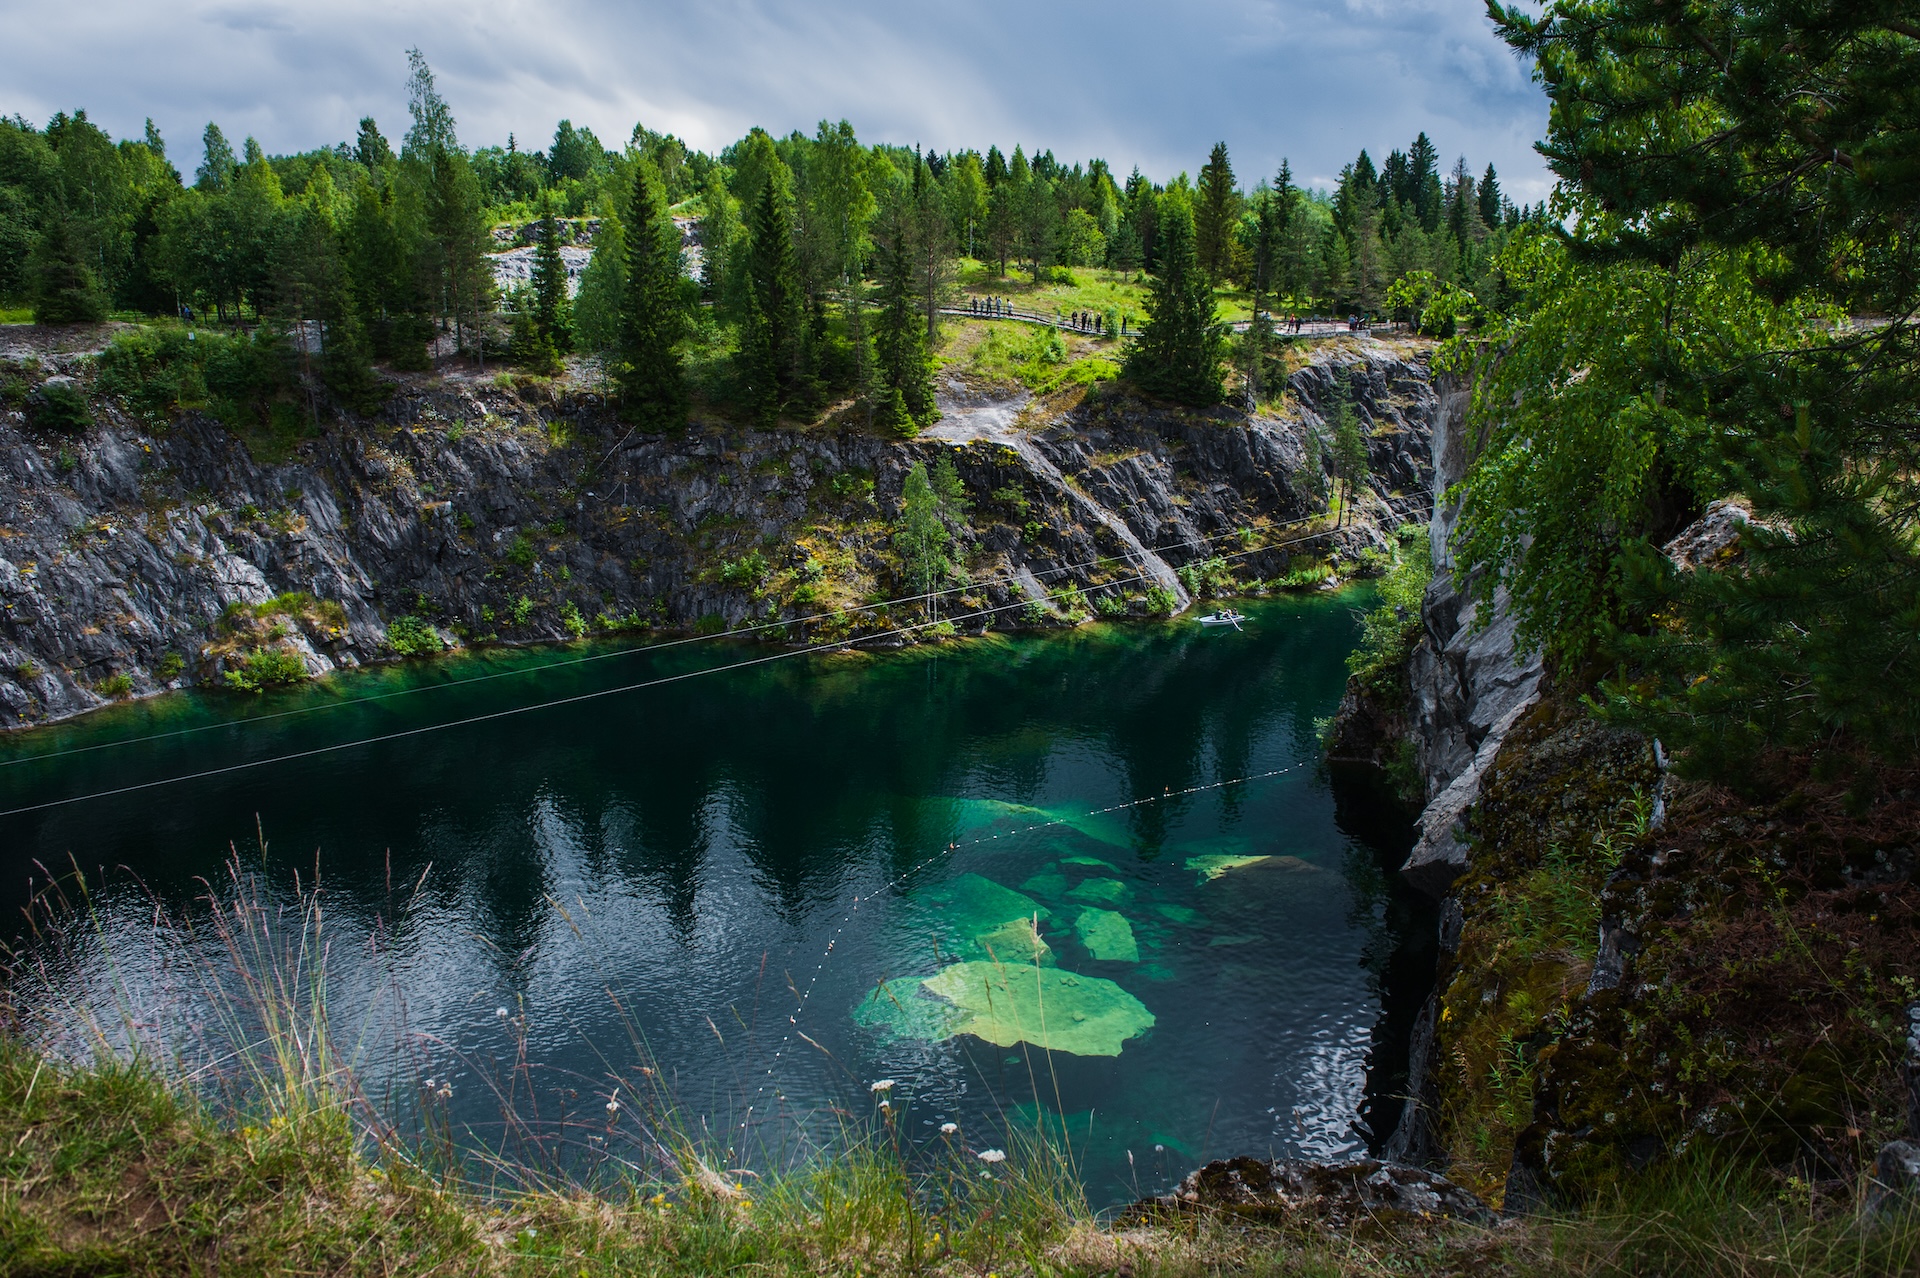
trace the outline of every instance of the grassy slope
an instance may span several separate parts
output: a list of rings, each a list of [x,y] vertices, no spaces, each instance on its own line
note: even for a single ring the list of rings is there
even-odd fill
[[[1584,1217],[1335,1237],[1304,1230],[1186,1220],[1162,1227],[1104,1228],[1088,1218],[1041,1159],[1007,1163],[999,1180],[981,1183],[965,1172],[911,1183],[881,1146],[864,1146],[830,1164],[754,1185],[752,1198],[703,1192],[694,1180],[678,1185],[631,1184],[601,1196],[568,1189],[487,1197],[431,1176],[395,1150],[373,1160],[357,1152],[346,1110],[336,1105],[282,1106],[279,1117],[226,1123],[139,1068],[63,1069],[0,1037],[0,1273],[18,1275],[235,1273],[772,1274],[1224,1274],[1869,1274],[1911,1272],[1920,1233],[1904,1222],[1860,1231],[1848,1208],[1780,1194],[1764,1179],[1701,1169],[1673,1172]]]

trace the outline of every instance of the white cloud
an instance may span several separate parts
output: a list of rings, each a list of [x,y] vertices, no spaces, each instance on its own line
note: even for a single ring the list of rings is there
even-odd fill
[[[276,152],[350,139],[360,115],[373,114],[391,138],[404,133],[405,48],[425,50],[469,144],[503,142],[511,130],[526,147],[544,146],[562,115],[618,146],[637,119],[713,150],[758,123],[778,133],[845,116],[865,138],[946,148],[1020,143],[1070,160],[1102,155],[1123,173],[1135,164],[1156,177],[1197,170],[1213,141],[1227,141],[1243,180],[1271,175],[1285,154],[1297,173],[1334,173],[1364,145],[1378,158],[1424,129],[1447,158],[1464,153],[1477,170],[1491,159],[1517,198],[1544,194],[1548,177],[1529,143],[1545,128],[1545,102],[1471,0],[1197,0],[1175,7],[1135,0],[978,0],[969,6],[901,0],[846,0],[812,5],[774,0],[715,0],[701,4],[588,0],[341,1],[324,6],[283,3],[0,3],[9,38],[0,49],[0,110],[37,120],[79,106],[116,135],[137,135],[148,114],[161,126],[184,170],[198,161],[198,133],[211,117],[235,140],[250,134]]]

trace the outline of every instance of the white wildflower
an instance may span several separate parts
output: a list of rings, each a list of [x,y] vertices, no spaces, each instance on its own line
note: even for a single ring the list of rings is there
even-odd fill
[[[952,1122],[947,1122],[940,1125],[939,1130],[941,1134],[949,1136],[956,1134],[959,1130],[957,1124]]]
[[[505,1020],[509,1014],[508,1008],[504,1006],[496,1007],[495,1017]]]
[[[878,1080],[870,1084],[870,1092],[877,1094],[891,1092],[897,1085],[896,1080],[887,1078]]]
[[[990,1164],[998,1164],[1006,1161],[1007,1155],[1002,1149],[986,1149],[978,1152],[976,1156],[979,1161]]]

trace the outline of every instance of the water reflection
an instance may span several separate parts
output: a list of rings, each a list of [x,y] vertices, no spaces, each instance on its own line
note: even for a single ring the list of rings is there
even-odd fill
[[[1190,624],[1093,628],[1068,636],[993,640],[932,653],[798,659],[88,805],[4,821],[6,891],[21,896],[34,862],[126,867],[96,896],[101,924],[45,975],[46,1008],[107,1007],[121,990],[155,1023],[172,1007],[183,1052],[219,1028],[192,1005],[191,963],[156,941],[153,918],[227,891],[217,873],[231,843],[288,906],[292,869],[322,876],[335,945],[330,991],[370,1089],[408,1113],[426,1075],[452,1087],[446,1117],[481,1144],[536,1139],[501,1118],[501,1092],[553,1124],[662,1079],[689,1129],[740,1134],[754,1157],[833,1138],[842,1115],[870,1113],[869,1080],[893,1076],[907,1131],[951,1120],[985,1133],[1022,1116],[1072,1121],[1095,1202],[1157,1188],[1196,1158],[1230,1152],[1338,1154],[1362,1148],[1359,1114],[1381,1132],[1410,1017],[1381,987],[1432,962],[1406,940],[1429,923],[1384,872],[1406,849],[1406,821],[1377,795],[1331,783],[1315,770],[1315,723],[1339,698],[1353,599],[1255,603],[1246,633],[1204,634]],[[648,654],[0,770],[0,807],[295,751],[719,663],[743,651],[720,644]],[[1088,1023],[1044,1032],[976,1007],[971,1030],[949,1037],[954,1005],[927,992],[969,945],[1000,962],[1016,911],[964,933],[937,902],[967,875],[1031,904],[1042,924],[1028,951]],[[17,751],[96,743],[161,722],[213,722],[223,706],[192,701],[25,739]],[[881,987],[905,992],[908,1028],[855,1014]],[[378,688],[459,678],[453,664],[373,675]],[[1147,1012],[1110,1042],[1093,1023],[1131,1005]],[[539,654],[490,654],[467,669],[551,662]],[[1118,1055],[1035,1049],[1071,1038]],[[1208,856],[1235,862],[1212,878],[1187,863]],[[218,972],[225,958],[196,940],[198,965]]]

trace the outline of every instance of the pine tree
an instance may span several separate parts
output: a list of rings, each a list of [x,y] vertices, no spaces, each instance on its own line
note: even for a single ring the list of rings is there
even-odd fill
[[[532,266],[531,281],[535,307],[534,318],[540,337],[559,354],[571,349],[571,329],[567,269],[560,251],[558,222],[554,215],[550,194],[543,193]]]
[[[1489,162],[1477,188],[1478,211],[1482,222],[1488,229],[1500,226],[1503,219],[1503,198],[1494,165]]]
[[[1920,473],[1914,463],[1920,400],[1920,284],[1911,237],[1920,184],[1911,142],[1920,126],[1920,32],[1908,3],[1806,5],[1795,0],[1711,1],[1677,8],[1652,0],[1569,0],[1533,16],[1518,5],[1491,6],[1499,34],[1534,65],[1553,105],[1545,154],[1571,207],[1564,259],[1543,255],[1527,290],[1540,301],[1501,335],[1485,421],[1495,429],[1468,482],[1528,513],[1479,544],[1472,560],[1533,605],[1521,614],[1549,650],[1623,660],[1611,708],[1681,751],[1682,765],[1750,786],[1771,780],[1754,757],[1782,747],[1814,750],[1842,771],[1860,746],[1908,766],[1920,747]],[[1677,570],[1658,550],[1681,513],[1734,491],[1748,498],[1755,514],[1726,560]],[[1832,314],[1888,316],[1870,332],[1829,327]],[[1597,578],[1624,588],[1597,601],[1578,586]],[[1503,575],[1507,552],[1525,536],[1525,558]]]
[[[1430,233],[1438,229],[1444,210],[1444,198],[1437,163],[1437,151],[1425,133],[1421,131],[1408,151],[1408,182],[1411,192],[1410,202],[1423,229]]]
[[[627,255],[620,341],[614,369],[622,390],[622,416],[652,430],[673,430],[685,424],[686,402],[680,347],[684,324],[679,288],[681,275],[679,234],[671,221],[651,162],[641,156],[633,164],[633,186],[626,227]]]
[[[879,284],[880,309],[875,322],[875,389],[879,424],[903,436],[912,436],[933,414],[932,364],[923,320],[919,312],[915,263],[918,217],[909,193],[892,191],[875,226],[874,264]]]
[[[805,297],[793,235],[794,214],[788,169],[776,158],[762,183],[752,216],[746,256],[748,283],[771,349],[771,367],[780,409],[810,399]]]
[[[1158,266],[1146,304],[1149,317],[1127,357],[1126,371],[1131,380],[1149,393],[1196,407],[1218,402],[1222,395],[1221,362],[1223,340],[1215,315],[1212,286],[1196,262],[1193,214],[1186,192],[1175,189],[1160,199]]]
[[[107,299],[93,271],[84,261],[81,248],[68,217],[56,214],[48,222],[29,268],[35,322],[44,324],[97,323],[107,315]]]
[[[1197,189],[1198,202],[1194,211],[1196,254],[1200,269],[1214,284],[1224,284],[1231,272],[1234,229],[1238,222],[1240,199],[1225,142],[1215,143],[1206,166],[1201,169]]]

